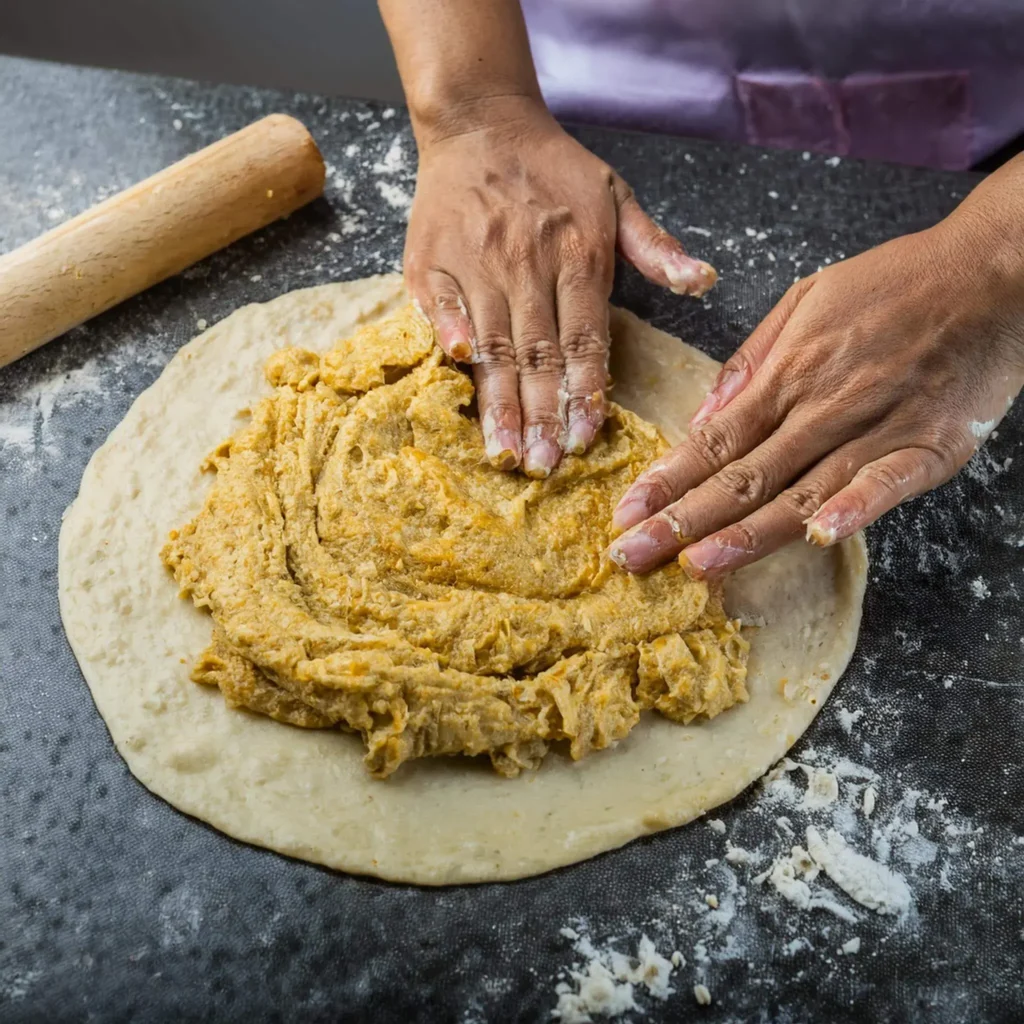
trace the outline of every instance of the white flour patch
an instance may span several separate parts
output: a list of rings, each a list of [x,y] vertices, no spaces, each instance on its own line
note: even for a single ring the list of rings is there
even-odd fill
[[[382,197],[392,208],[407,212],[411,206],[412,198],[404,188],[391,182],[383,181],[376,181],[376,187]]]
[[[571,927],[561,929],[562,936],[570,940],[579,959],[562,973],[563,979],[554,987],[559,1000],[551,1015],[565,1024],[589,1024],[593,1016],[616,1017],[630,1011],[644,1012],[636,997],[642,993],[664,1002],[675,990],[668,984],[676,962],[682,958],[665,958],[646,934],[641,935],[634,957],[615,950],[612,940],[601,946],[595,946],[588,936]]]
[[[393,175],[405,172],[407,168],[401,136],[396,136],[382,160],[375,163],[372,168],[375,174]]]
[[[859,709],[855,711],[851,711],[844,707],[840,706],[837,710],[837,717],[841,727],[847,735],[851,735],[853,728],[864,714],[864,709]]]
[[[980,448],[965,466],[963,471],[973,480],[987,487],[996,477],[1009,470],[1013,462],[1013,457],[1009,456],[1001,460],[997,459],[985,448]]]
[[[970,587],[974,596],[980,600],[985,599],[991,596],[991,592],[985,580],[981,577],[977,577],[970,582]]]
[[[0,452],[7,450],[29,457],[39,457],[57,454],[57,443],[51,427],[51,418],[55,410],[76,404],[88,396],[102,395],[104,391],[103,380],[96,359],[91,359],[79,367],[55,374],[29,387],[0,404]]]
[[[852,850],[842,835],[830,828],[824,837],[814,826],[808,826],[806,835],[808,852],[814,860],[839,887],[858,903],[878,913],[899,915],[908,912],[912,902],[910,890],[904,878],[885,866]]]
[[[976,439],[983,440],[988,437],[996,426],[997,421],[993,419],[988,421],[970,421],[967,426],[971,433]]]

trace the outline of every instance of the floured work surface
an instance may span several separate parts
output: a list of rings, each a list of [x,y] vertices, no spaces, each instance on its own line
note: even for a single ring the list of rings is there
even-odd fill
[[[360,545],[360,523],[333,501],[365,479],[360,501],[381,501],[373,529],[401,529],[402,501],[454,483],[429,460],[469,458],[459,486],[482,480],[472,422],[459,413],[469,381],[444,368],[407,322],[401,342],[414,369],[380,376],[380,365],[352,350],[316,360],[359,326],[401,308],[407,301],[397,276],[305,290],[239,311],[183,349],[91,461],[61,534],[61,602],[66,628],[101,712],[133,772],[156,793],[234,836],[331,866],[426,884],[520,877],[579,860],[647,833],[683,823],[741,792],[795,742],[825,700],[854,647],[867,566],[860,538],[823,553],[798,544],[731,579],[726,592],[727,611],[755,626],[743,705],[743,645],[704,587],[691,584],[675,569],[636,581],[569,558],[548,581],[540,551],[566,533],[557,496],[547,495],[550,532],[536,536],[535,580],[514,587],[515,561],[464,562],[481,592],[463,605],[443,556],[453,542],[442,528],[396,566],[394,545]],[[615,398],[676,441],[717,368],[713,361],[626,313],[613,318]],[[591,508],[568,506],[572,522],[606,516],[634,469],[622,446],[645,462],[661,443],[626,413],[610,425],[594,460],[571,460],[546,482],[508,481],[503,510],[513,523],[525,503],[596,467],[626,474],[621,486],[588,485]],[[410,680],[458,689],[477,660],[502,678],[480,707],[457,709],[458,729],[415,705]],[[322,628],[326,606],[382,622],[390,615],[416,643],[380,642],[385,630],[339,634]],[[226,705],[220,695],[188,680],[198,655],[200,679],[220,685],[232,700],[310,727],[343,721],[364,735],[370,768],[390,781],[369,778],[359,738],[333,730],[291,727]],[[538,769],[508,780],[462,758],[401,762],[422,754],[486,751],[506,776],[539,763],[549,740],[569,739],[579,762],[556,750]],[[216,631],[210,647],[210,617],[173,595],[157,553],[175,528],[164,556],[201,604],[213,598]],[[353,673],[355,649],[366,648],[357,660],[382,687],[362,703],[336,681]],[[317,449],[317,433],[336,402],[350,403],[337,437],[352,444]],[[699,694],[722,699],[685,702],[677,663],[688,658],[705,676]],[[465,640],[518,614],[518,627],[488,646],[466,649]],[[198,468],[210,452],[220,468],[206,515],[189,527],[212,483]],[[412,448],[387,435],[389,420],[422,433]],[[268,436],[296,437],[298,423],[308,444],[284,444],[267,459]],[[301,476],[319,477],[320,527]],[[480,505],[447,501],[445,527]],[[524,670],[537,694],[497,692],[515,686],[515,669]],[[383,475],[379,481],[352,466],[355,450]],[[444,674],[421,653],[434,642],[444,653]],[[534,701],[527,723],[510,721],[511,710]],[[637,705],[659,708],[680,722],[639,714]],[[406,389],[398,420],[384,406]],[[289,347],[268,366],[276,397],[262,376],[268,356]],[[503,528],[497,522],[479,542],[492,547]],[[542,609],[528,607],[543,593],[559,597]],[[303,594],[293,577],[320,575]],[[510,578],[485,591],[485,572]],[[258,481],[269,472],[278,482],[269,489]],[[254,410],[247,429],[236,413]],[[267,675],[254,685],[253,664]]]
[[[383,106],[6,59],[0,89],[13,130],[0,136],[8,198],[4,246],[11,248],[51,227],[54,203],[70,214],[274,109],[292,113],[309,126],[337,173],[328,179],[327,198],[0,371],[0,571],[16,596],[0,617],[0,778],[6,825],[1,831],[0,1016],[16,1021],[61,1020],[73,1005],[110,1020],[139,1015],[250,1022],[274,1010],[308,1021],[371,1018],[384,1024],[546,1019],[558,1000],[554,989],[578,955],[560,930],[571,926],[599,946],[633,954],[645,932],[663,955],[678,948],[687,959],[669,980],[676,993],[663,1003],[640,991],[646,1022],[701,1016],[719,1024],[769,1020],[1016,1021],[1024,995],[1019,952],[1024,913],[1024,771],[1016,754],[1024,727],[1021,583],[1024,561],[1024,405],[1017,403],[968,468],[945,487],[894,510],[868,531],[871,565],[858,648],[838,687],[790,756],[819,766],[852,761],[872,770],[878,806],[865,818],[859,779],[841,778],[838,803],[803,815],[804,770],[753,788],[699,823],[659,833],[578,865],[519,883],[424,889],[326,871],[240,843],[176,811],[132,778],[93,702],[64,635],[57,606],[57,543],[62,513],[75,496],[90,456],[189,337],[243,305],[299,286],[370,275],[400,264],[406,222],[378,188],[392,181],[412,196],[415,149],[406,114],[382,117]],[[620,171],[666,228],[713,261],[723,277],[700,303],[679,299],[622,267],[615,301],[721,360],[729,356],[799,274],[940,219],[973,185],[975,176],[724,145],[668,137],[585,129],[581,140]],[[800,910],[757,876],[806,838],[806,825],[839,830],[854,848],[905,875],[915,903],[907,921],[861,909],[823,874],[810,885],[862,916],[850,926],[825,910]],[[702,982],[713,994],[711,1007],[697,1008],[692,988]],[[857,956],[837,952],[855,936],[863,943]],[[786,778],[795,784],[785,799],[769,799]],[[756,856],[751,864],[732,862],[737,846]],[[406,168],[381,172],[397,149]],[[907,842],[882,842],[896,823]],[[147,145],[123,125],[140,123]]]

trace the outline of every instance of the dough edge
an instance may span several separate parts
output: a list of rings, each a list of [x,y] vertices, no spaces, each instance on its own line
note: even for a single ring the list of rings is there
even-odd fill
[[[288,344],[323,349],[339,335],[408,301],[398,275],[385,276],[289,292],[269,302],[242,307],[183,347],[92,457],[62,526],[59,549],[59,598],[66,633],[100,712],[130,770],[151,792],[235,838],[337,869],[398,881],[432,885],[507,880],[534,875],[596,855],[643,835],[686,823],[742,793],[796,742],[819,711],[854,652],[867,574],[866,546],[860,535],[823,552],[798,544],[734,576],[726,591],[730,613],[766,621],[751,637],[750,700],[709,722],[682,727],[649,715],[620,746],[575,763],[555,754],[536,772],[508,781],[460,758],[410,764],[387,783],[366,776],[357,737],[295,729],[226,707],[220,694],[189,681],[189,666],[209,637],[209,616],[174,597],[173,582],[157,556],[168,530],[192,514],[206,489],[199,461],[239,424],[235,412],[266,391],[261,365],[269,353]],[[622,311],[613,312],[613,334],[630,336],[612,352],[616,400],[659,425],[673,444],[719,368],[714,360]],[[222,379],[215,402],[187,390],[199,360]]]

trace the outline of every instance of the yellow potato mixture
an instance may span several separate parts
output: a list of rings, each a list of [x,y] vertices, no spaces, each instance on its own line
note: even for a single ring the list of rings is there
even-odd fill
[[[496,770],[507,777],[537,766],[553,743],[577,759],[622,740],[650,708],[684,725],[746,700],[747,641],[723,612],[720,588],[690,579],[676,563],[640,578],[618,570],[606,557],[613,507],[628,485],[667,446],[654,427],[615,405],[589,454],[566,458],[546,480],[494,470],[485,458],[471,379],[443,361],[428,323],[411,308],[365,327],[324,354],[289,348],[270,357],[265,372],[275,391],[253,408],[249,423],[218,447],[205,464],[218,474],[197,517],[172,535],[161,555],[185,593],[211,614],[214,636],[192,671],[194,681],[219,687],[228,703],[294,726],[345,729],[362,735],[368,770],[382,778],[413,757],[487,754]]]

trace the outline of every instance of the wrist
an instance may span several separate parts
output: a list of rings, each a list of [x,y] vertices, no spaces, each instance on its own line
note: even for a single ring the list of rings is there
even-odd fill
[[[507,90],[476,93],[466,90],[447,90],[410,98],[410,116],[420,154],[453,138],[483,131],[533,126],[554,121],[539,92],[535,89],[511,87]]]

